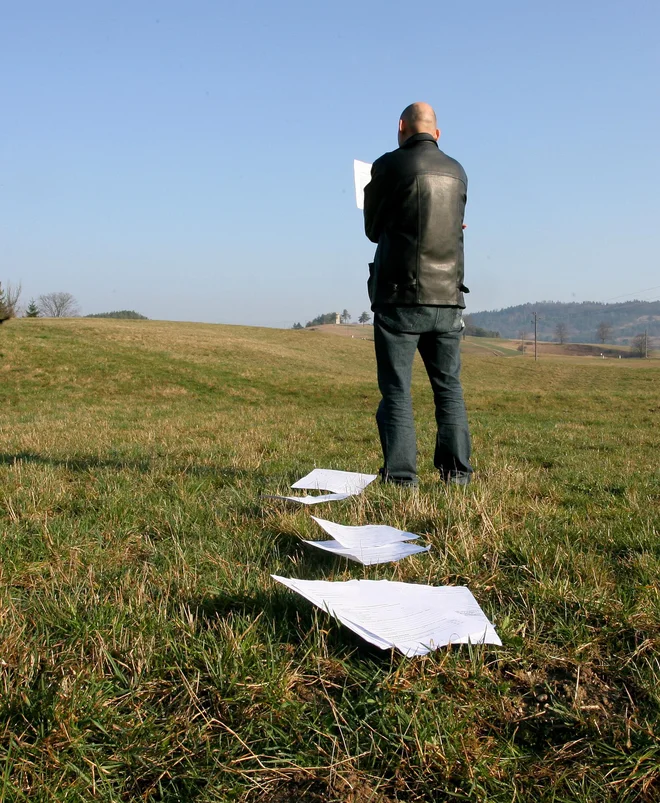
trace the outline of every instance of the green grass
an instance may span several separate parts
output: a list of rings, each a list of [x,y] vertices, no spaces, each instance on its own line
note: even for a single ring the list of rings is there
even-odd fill
[[[431,466],[434,431],[431,399],[420,364],[414,376],[422,487],[417,495],[372,484],[362,496],[313,511],[343,523],[388,523],[423,535],[433,551],[392,565],[364,568],[309,549],[300,539],[321,537],[306,511],[259,498],[283,490],[314,466],[374,472],[381,463],[373,414],[378,401],[371,342],[316,333],[142,321],[12,320],[0,333],[0,799],[10,801],[349,801],[655,801],[660,796],[659,527],[660,368],[655,361],[543,359],[536,363],[466,350],[464,384],[473,434],[476,481],[465,491],[440,487]],[[496,626],[505,646],[449,648],[415,660],[376,650],[269,578],[271,573],[315,579],[385,578],[432,584],[467,584]]]

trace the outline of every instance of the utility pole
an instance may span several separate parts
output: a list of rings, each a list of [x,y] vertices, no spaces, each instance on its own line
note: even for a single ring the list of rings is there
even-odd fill
[[[534,327],[534,360],[537,361],[537,313],[535,310],[533,313],[534,317],[533,319]]]
[[[644,339],[645,347],[645,359],[648,359],[648,331],[649,330],[645,329],[645,341]]]

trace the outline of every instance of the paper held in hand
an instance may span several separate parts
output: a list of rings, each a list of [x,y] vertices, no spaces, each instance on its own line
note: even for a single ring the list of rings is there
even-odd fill
[[[362,210],[364,207],[364,189],[371,179],[371,172],[372,164],[358,160],[354,160],[354,177],[357,208]]]
[[[436,587],[388,581],[355,580],[339,582],[298,580],[271,575],[275,579],[333,616],[367,641],[382,649],[395,648],[408,657],[425,654],[440,647],[452,644],[480,643],[502,645],[499,637],[468,588],[447,586]]]

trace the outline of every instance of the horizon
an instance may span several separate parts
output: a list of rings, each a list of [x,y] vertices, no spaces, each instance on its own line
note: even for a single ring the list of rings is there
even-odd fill
[[[259,323],[246,324],[221,321],[208,321],[192,319],[162,318],[153,318],[144,315],[143,311],[132,308],[105,310],[91,313],[82,311],[75,315],[61,317],[82,318],[109,317],[123,313],[127,313],[141,316],[145,320],[164,322],[236,326],[252,326],[256,328],[293,329],[294,325],[300,323],[303,329],[332,324],[312,324],[308,326],[313,318],[307,319],[307,315],[292,321],[291,325],[277,326],[271,324]],[[602,308],[613,308],[602,311],[607,314],[616,308],[623,309],[629,305],[659,303],[660,299],[646,299],[633,298],[620,301],[601,302],[592,300],[579,301],[575,300],[567,301],[539,300],[490,309],[473,311],[464,310],[464,317],[468,318],[473,315],[505,313],[512,310],[545,305],[570,306],[592,305]],[[371,319],[363,324],[358,321],[358,317],[361,313],[355,315],[351,314],[351,320],[337,324],[343,326],[371,326],[373,322],[373,312],[369,310],[363,310],[368,312]],[[26,303],[21,304],[17,318],[25,318]],[[338,309],[317,314],[319,315],[342,314]],[[39,315],[43,319],[49,319],[55,316]]]

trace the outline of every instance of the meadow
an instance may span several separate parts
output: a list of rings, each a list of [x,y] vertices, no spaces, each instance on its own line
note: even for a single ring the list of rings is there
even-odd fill
[[[381,464],[374,414],[378,399],[371,342],[311,332],[145,321],[20,319],[2,326],[0,343],[0,801],[193,801],[385,803],[392,801],[654,801],[660,799],[660,593],[660,361],[546,357],[538,361],[466,342],[463,372],[477,475],[468,489],[444,487],[432,471],[434,420],[428,383],[418,363],[414,382],[421,483],[418,493],[372,483],[362,496],[315,508],[312,513],[346,524],[387,523],[422,535],[432,551],[389,565],[361,567],[304,546],[300,539],[323,537],[307,510],[260,498],[281,491],[316,466],[374,473]],[[416,583],[467,585],[498,630],[503,647],[453,646],[414,660],[370,647],[334,620],[270,579],[272,574],[313,579],[387,578]]]

